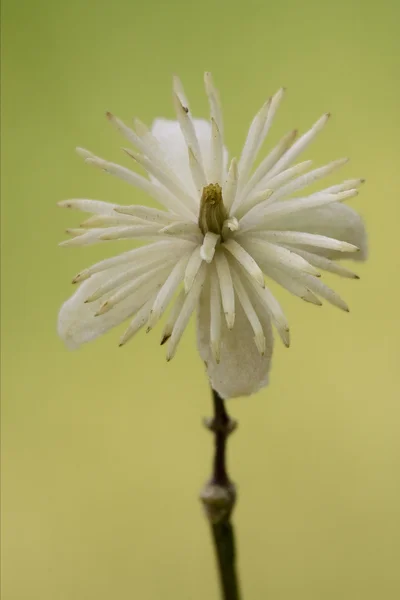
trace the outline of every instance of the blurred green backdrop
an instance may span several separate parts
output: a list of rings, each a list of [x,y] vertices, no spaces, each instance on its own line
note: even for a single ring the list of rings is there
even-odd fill
[[[83,267],[118,250],[119,244],[80,249],[58,249],[65,228],[79,223],[82,217],[56,208],[58,199],[85,197],[129,203],[147,199],[127,185],[85,167],[73,150],[77,144],[124,164],[119,147],[123,143],[103,118],[106,109],[127,120],[134,115],[150,123],[155,116],[172,117],[171,74],[180,73],[197,115],[207,114],[202,84],[203,70],[211,70],[222,95],[229,148],[237,155],[252,116],[266,98],[282,84],[289,90],[271,133],[271,143],[295,125],[304,130],[328,109],[334,114],[331,123],[309,152],[318,164],[347,154],[353,159],[340,176],[368,178],[360,196],[351,202],[367,220],[372,251],[358,282],[335,279],[335,286],[352,307],[349,316],[327,305],[317,310],[281,291],[277,294],[291,322],[293,345],[288,351],[276,343],[270,387],[252,398],[231,401],[228,407],[241,424],[230,445],[230,469],[239,486],[240,499],[235,516],[239,541],[239,560],[245,600],[393,600],[400,597],[399,276],[398,224],[399,218],[399,5],[397,0],[269,2],[263,0],[182,2],[178,1],[2,0],[2,320],[3,600],[13,600],[216,599],[218,591],[208,529],[196,496],[210,470],[211,440],[199,421],[211,412],[207,383],[195,348],[193,327],[183,339],[176,358],[167,366],[157,333],[141,334],[123,350],[117,348],[117,331],[70,354],[55,334],[58,307],[72,291],[71,277]]]

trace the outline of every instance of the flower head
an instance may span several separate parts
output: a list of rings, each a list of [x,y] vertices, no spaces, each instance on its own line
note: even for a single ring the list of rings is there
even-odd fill
[[[108,112],[107,117],[135,149],[124,149],[128,156],[147,171],[148,178],[126,168],[102,159],[83,149],[77,149],[86,162],[147,192],[162,207],[158,209],[135,205],[125,206],[87,199],[61,201],[60,206],[78,209],[93,215],[77,229],[68,231],[74,236],[61,244],[67,246],[82,246],[109,240],[128,239],[146,241],[145,245],[104,260],[84,270],[75,277],[74,283],[82,282],[75,294],[61,307],[57,331],[69,347],[75,347],[94,338],[127,319],[132,319],[120,341],[123,346],[141,327],[153,328],[171,304],[161,343],[167,342],[167,360],[172,358],[192,313],[197,310],[198,349],[206,365],[211,385],[224,398],[252,393],[267,384],[273,345],[272,324],[285,345],[289,347],[289,326],[280,305],[265,284],[265,275],[307,302],[320,306],[321,298],[347,311],[346,303],[320,280],[321,270],[329,271],[344,277],[357,278],[355,274],[335,261],[341,258],[365,259],[366,255],[366,236],[363,224],[356,212],[341,202],[355,196],[362,179],[351,179],[305,196],[303,190],[345,164],[348,160],[340,159],[310,170],[311,161],[296,163],[296,159],[328,122],[329,114],[324,114],[302,137],[294,130],[285,135],[254,170],[254,164],[284,93],[282,88],[264,104],[251,123],[240,159],[229,159],[223,140],[223,124],[220,102],[210,74],[205,73],[205,84],[211,115],[209,121],[193,118],[181,82],[174,78],[173,97],[177,121],[157,119],[150,130],[138,120],[133,130]]]

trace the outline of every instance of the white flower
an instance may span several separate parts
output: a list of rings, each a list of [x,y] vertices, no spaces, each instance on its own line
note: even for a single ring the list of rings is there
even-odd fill
[[[325,114],[301,138],[292,130],[267,155],[254,171],[253,166],[284,93],[283,88],[266,102],[253,119],[239,160],[229,160],[223,141],[223,126],[220,102],[210,74],[205,73],[205,84],[211,115],[210,121],[193,119],[181,82],[174,78],[173,98],[178,121],[157,119],[150,130],[138,120],[133,131],[108,112],[107,117],[134,147],[124,151],[148,172],[149,178],[98,157],[85,150],[77,149],[86,162],[145,191],[162,206],[161,210],[136,205],[126,206],[85,199],[64,200],[60,205],[94,214],[79,227],[68,232],[74,236],[61,244],[67,246],[84,246],[102,241],[119,239],[146,240],[147,244],[93,265],[76,276],[73,283],[83,282],[73,296],[61,307],[58,330],[68,347],[76,347],[95,338],[128,318],[132,318],[120,342],[124,345],[142,326],[152,329],[167,308],[171,306],[161,343],[168,341],[167,360],[171,359],[193,312],[197,309],[198,347],[214,389],[225,398],[253,393],[267,384],[273,346],[272,323],[285,345],[289,347],[289,326],[280,306],[264,282],[265,275],[305,301],[320,305],[322,298],[344,310],[349,310],[344,301],[320,280],[320,270],[330,271],[344,277],[357,278],[355,274],[336,262],[340,258],[364,259],[366,255],[366,235],[362,221],[355,211],[340,202],[356,195],[362,179],[352,179],[308,195],[292,196],[346,163],[346,159],[335,160],[327,165],[310,170],[311,160],[294,164],[297,158],[328,122],[329,114]]]

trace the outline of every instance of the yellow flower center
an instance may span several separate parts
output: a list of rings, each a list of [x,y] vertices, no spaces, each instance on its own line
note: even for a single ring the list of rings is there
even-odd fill
[[[221,234],[223,224],[228,217],[228,214],[223,203],[222,192],[221,185],[217,184],[210,184],[203,188],[203,190],[200,202],[200,208],[198,224],[203,234],[210,232],[217,234]]]

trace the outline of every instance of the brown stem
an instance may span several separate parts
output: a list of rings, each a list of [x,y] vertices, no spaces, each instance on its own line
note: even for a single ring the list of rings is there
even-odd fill
[[[227,472],[226,461],[226,451],[227,439],[237,425],[228,415],[223,400],[216,391],[212,390],[213,395],[214,417],[205,421],[206,427],[214,433],[215,445],[215,451],[213,465],[213,472],[211,478],[202,491],[201,496],[207,517],[210,523],[213,538],[219,574],[222,598],[224,600],[240,600],[240,593],[238,580],[236,572],[236,557],[234,529],[231,520],[231,515],[235,504],[236,496],[235,485],[230,480]]]

